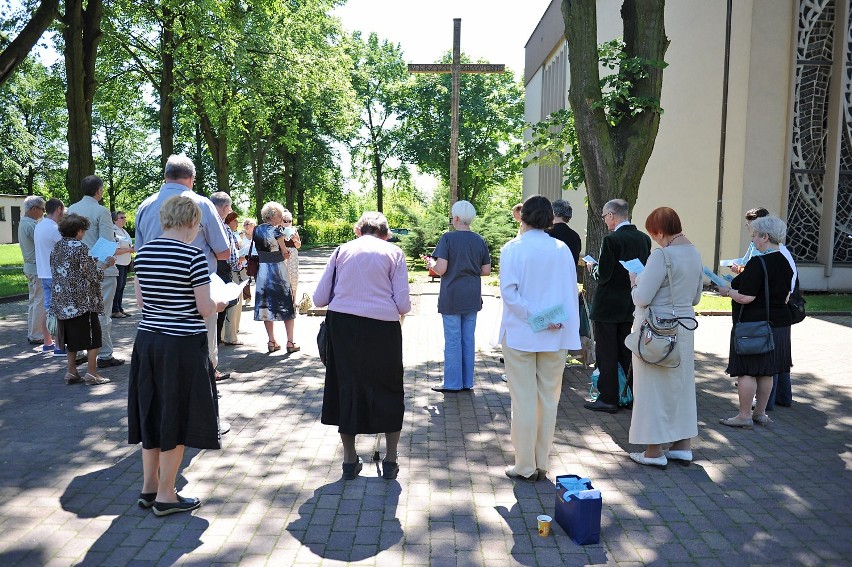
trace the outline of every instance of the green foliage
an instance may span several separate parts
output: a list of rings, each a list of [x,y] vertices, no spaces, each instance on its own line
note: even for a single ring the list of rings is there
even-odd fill
[[[400,247],[410,259],[415,261],[425,255],[431,254],[440,237],[447,229],[447,216],[433,208],[423,209],[407,208],[401,205],[400,212],[405,221],[410,233],[400,238]]]
[[[511,208],[504,210],[494,210],[488,211],[485,215],[476,217],[471,225],[471,229],[481,235],[485,240],[488,246],[491,257],[493,268],[498,268],[500,259],[500,251],[503,245],[517,235],[518,225],[511,216]]]
[[[323,245],[336,245],[354,239],[353,224],[343,220],[308,220],[300,229],[300,235],[304,243],[314,246]]]
[[[665,68],[668,63],[635,57],[626,57],[624,40],[618,38],[598,45],[598,54],[602,66],[617,72],[603,76],[600,82],[602,94],[601,102],[593,104],[592,108],[602,108],[611,127],[617,126],[625,117],[633,117],[644,112],[663,113],[659,99],[635,96],[633,90],[635,82],[649,76],[647,67]],[[531,130],[531,139],[524,143],[521,152],[525,157],[527,165],[559,166],[563,173],[563,189],[576,189],[585,182],[585,175],[573,112],[570,108],[555,111],[537,123],[528,125]]]
[[[20,269],[0,269],[0,297],[6,297],[16,295],[28,294],[28,287],[26,277]]]

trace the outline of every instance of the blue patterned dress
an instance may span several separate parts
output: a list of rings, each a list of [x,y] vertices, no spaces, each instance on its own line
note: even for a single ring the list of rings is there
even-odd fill
[[[277,239],[285,235],[283,227],[274,227],[269,224],[265,223],[256,227],[253,234],[253,238],[260,262],[256,282],[254,320],[259,321],[281,321],[294,319],[296,315],[292,297],[287,268],[280,251]]]

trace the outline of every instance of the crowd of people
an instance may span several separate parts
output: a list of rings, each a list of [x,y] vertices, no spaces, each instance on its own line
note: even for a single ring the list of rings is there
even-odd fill
[[[159,516],[192,510],[202,505],[198,499],[178,495],[175,486],[185,447],[217,449],[230,426],[219,419],[217,382],[231,376],[219,368],[219,345],[236,346],[243,303],[254,299],[254,321],[263,321],[267,336],[266,352],[299,352],[295,331],[300,237],[289,210],[273,200],[261,207],[259,223],[244,218],[242,232],[229,195],[218,191],[207,198],[194,192],[195,166],[186,156],[169,156],[161,188],[142,203],[135,214],[135,242],[125,229],[126,214],[100,206],[104,182],[95,175],[82,180],[83,198],[66,210],[60,199],[26,198],[19,234],[28,286],[28,340],[46,353],[67,358],[66,383],[95,385],[110,382],[97,369],[124,364],[114,356],[111,321],[128,317],[122,300],[131,263],[136,276],[135,301],[141,312],[131,362],[128,395],[128,442],[142,445],[143,481],[137,504]],[[677,326],[678,366],[668,367],[642,358],[626,339],[649,319],[692,320],[703,289],[702,260],[673,209],[660,206],[646,218],[644,234],[630,221],[628,203],[617,198],[603,205],[600,216],[607,228],[597,257],[583,259],[595,286],[590,312],[600,396],[583,407],[612,414],[623,410],[621,376],[634,392],[629,442],[646,448],[628,457],[639,464],[665,468],[670,460],[686,464],[693,460],[691,441],[698,435],[693,326]],[[358,434],[384,434],[386,447],[381,476],[392,480],[399,474],[398,446],[405,414],[401,325],[412,306],[404,252],[390,242],[388,220],[379,212],[366,212],[354,226],[355,238],[334,250],[312,296],[315,306],[326,307],[327,356],[321,422],[338,428],[342,446],[342,478],[355,479],[364,467],[355,447]],[[573,212],[568,202],[534,195],[512,209],[519,231],[501,250],[500,288],[503,309],[496,340],[501,346],[512,407],[511,427],[514,461],[504,472],[512,479],[534,482],[547,479],[566,358],[581,348],[578,273],[581,239],[568,225]],[[771,423],[766,410],[791,403],[789,297],[798,282],[794,261],[784,246],[786,225],[762,208],[746,213],[752,244],[743,259],[732,267],[736,277],[718,292],[732,300],[734,322],[770,320],[775,348],[759,354],[739,354],[733,331],[727,372],[738,381],[739,413],[719,421],[726,426],[745,428]],[[482,305],[481,278],[491,272],[491,255],[484,239],[470,229],[477,212],[471,202],[459,201],[451,206],[452,229],[441,236],[427,266],[441,277],[438,305],[444,332],[444,380],[431,389],[447,396],[475,389],[475,328]],[[227,301],[211,297],[212,278],[244,285],[251,262],[254,290]],[[105,239],[115,250],[96,259],[89,252]],[[282,347],[275,335],[275,321],[283,321],[287,341]],[[638,259],[644,268],[633,273],[623,263]],[[76,367],[87,363],[84,376]]]

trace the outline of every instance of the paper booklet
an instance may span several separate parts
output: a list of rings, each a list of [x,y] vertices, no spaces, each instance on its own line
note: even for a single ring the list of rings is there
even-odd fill
[[[119,243],[115,241],[109,241],[101,237],[100,237],[95,244],[89,251],[89,256],[95,258],[101,262],[105,262],[107,258],[114,255]]]
[[[719,287],[728,287],[730,282],[727,281],[713,272],[713,271],[704,265],[703,270],[704,275],[714,284]]]
[[[620,264],[629,272],[637,274],[641,274],[644,269],[644,266],[640,260],[636,259],[632,259],[628,261],[619,261]]]
[[[588,264],[596,264],[597,262],[594,258],[589,255],[587,255],[582,258],[581,259]]]
[[[563,305],[560,304],[543,310],[529,318],[528,320],[534,332],[540,332],[548,328],[549,323],[562,323],[567,321],[568,317],[564,309]]]

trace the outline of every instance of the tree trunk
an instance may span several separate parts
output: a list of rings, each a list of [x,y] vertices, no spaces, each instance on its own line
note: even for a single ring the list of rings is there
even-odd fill
[[[95,73],[95,65],[98,45],[102,36],[100,26],[103,10],[101,0],[88,0],[86,8],[82,6],[82,0],[66,0],[66,11],[63,21],[64,27],[66,74],[67,85],[66,98],[68,113],[68,168],[66,176],[66,186],[69,196],[69,202],[73,203],[82,198],[81,182],[84,177],[94,173],[94,162],[92,148],[92,103],[96,86]]]
[[[9,79],[17,68],[24,60],[49,26],[59,15],[58,9],[60,0],[43,0],[29,21],[15,38],[0,54],[0,88]]]
[[[590,212],[587,227],[587,251],[595,257],[606,229],[600,217],[602,207],[610,200],[617,198],[625,199],[632,210],[638,196],[639,184],[653,149],[661,115],[655,112],[647,111],[623,118],[615,127],[609,124],[601,104],[602,96],[600,84],[597,32],[596,4],[595,0],[561,0],[570,69],[570,84],[569,101],[574,115],[580,153],[582,157]],[[664,0],[624,0],[621,11],[624,28],[625,56],[630,57],[641,57],[647,60],[662,61],[669,43],[664,30]],[[662,84],[662,69],[648,66],[649,77],[635,81],[630,90],[630,96],[660,99]]]
[[[203,164],[203,159],[205,144],[203,135],[200,124],[196,124],[195,133],[195,149],[194,162],[196,169],[196,178],[194,186],[194,190],[200,194],[207,195],[206,186],[206,176]]]
[[[161,156],[161,170],[164,170],[168,157],[174,153],[174,101],[173,97],[174,87],[174,30],[175,14],[167,7],[163,5],[163,32],[160,43],[161,63],[161,77],[159,83],[159,96],[160,100],[159,117]]]
[[[374,145],[373,152],[376,181],[377,203],[377,212],[383,212],[383,190],[382,167],[381,160],[377,149]]]
[[[217,190],[230,194],[229,177],[228,142],[228,116],[223,113],[221,119],[221,125],[218,132],[214,129],[211,119],[204,108],[203,103],[200,99],[196,99],[196,106],[203,134],[212,158],[217,184]],[[226,108],[227,100],[223,100],[221,109]]]

